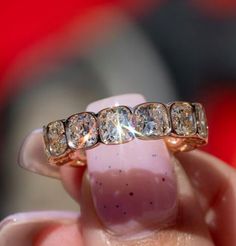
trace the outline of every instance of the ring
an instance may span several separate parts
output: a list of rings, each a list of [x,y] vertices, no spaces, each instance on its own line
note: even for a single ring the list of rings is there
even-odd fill
[[[92,112],[81,112],[73,115],[66,119],[54,121],[43,127],[44,131],[44,137],[45,149],[50,164],[62,165],[67,164],[74,166],[80,166],[86,164],[85,150],[96,147],[100,143],[107,145],[123,144],[129,142],[135,138],[146,140],[150,140],[163,139],[172,152],[179,152],[192,150],[206,144],[208,140],[208,126],[205,111],[201,103],[176,102],[165,104],[157,102],[149,102],[140,104],[132,108],[125,106],[117,106],[103,109],[96,114]]]

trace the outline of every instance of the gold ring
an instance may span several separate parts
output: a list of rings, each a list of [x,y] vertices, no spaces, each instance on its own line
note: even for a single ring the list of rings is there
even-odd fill
[[[85,150],[96,147],[100,143],[108,145],[124,144],[136,138],[144,140],[150,140],[163,139],[166,143],[168,147],[172,152],[187,151],[194,149],[206,144],[208,140],[208,126],[205,111],[202,104],[177,101],[172,103],[165,104],[157,102],[149,102],[140,104],[133,108],[126,106],[118,106],[103,109],[96,114],[92,112],[81,112],[73,115],[66,119],[54,121],[44,127],[44,136],[45,148],[50,164],[62,165],[67,164],[74,166],[80,166],[86,164]]]

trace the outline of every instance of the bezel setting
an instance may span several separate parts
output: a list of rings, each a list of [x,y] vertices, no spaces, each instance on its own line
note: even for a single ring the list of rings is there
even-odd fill
[[[134,108],[134,115],[135,129],[136,137],[141,139],[145,139],[150,138],[154,139],[166,136],[170,133],[171,129],[171,126],[167,107],[163,104],[158,102],[153,102],[149,103],[144,103],[139,105]]]
[[[47,127],[44,127],[44,138],[46,143],[47,150],[50,155],[55,157],[63,155],[66,151],[68,147],[67,142],[64,123],[62,120],[58,120],[48,124]]]
[[[167,146],[172,152],[183,151],[188,151],[206,144],[208,140],[208,128],[206,114],[203,106],[199,103],[191,103],[179,101],[168,104],[164,104],[159,102],[149,102],[140,104],[132,108],[122,105],[103,109],[96,114],[92,112],[83,112],[75,114],[64,120],[59,120],[51,122],[43,128],[44,136],[45,150],[50,164],[63,165],[70,162],[70,165],[77,166],[85,165],[86,159],[85,150],[93,148],[99,144],[112,145],[123,144],[132,141],[135,137],[141,140],[147,140],[164,139]]]
[[[132,120],[132,112],[130,108],[126,106],[116,106],[118,107],[113,107],[104,109],[98,112],[97,116],[98,118],[99,131],[101,142],[108,145],[126,143],[130,141],[134,138],[134,130]]]
[[[194,109],[195,107],[195,112],[197,124],[197,131],[199,136],[203,138],[206,138],[208,135],[208,126],[207,122],[206,113],[203,107],[200,103],[193,103]]]
[[[75,114],[69,117],[66,121],[66,134],[68,142],[68,146],[72,149],[90,148],[94,147],[97,143],[98,141],[97,120],[96,116],[94,113],[88,112],[84,112],[76,114]]]
[[[197,133],[197,126],[193,107],[190,103],[186,102],[175,102],[171,104],[170,105],[170,115],[172,126],[172,130],[173,136],[183,137],[187,137],[192,136]]]

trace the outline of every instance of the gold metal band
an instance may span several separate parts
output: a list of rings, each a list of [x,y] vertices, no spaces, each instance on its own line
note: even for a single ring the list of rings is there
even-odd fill
[[[206,116],[203,106],[199,103],[177,102],[166,104],[155,102],[147,102],[132,108],[125,106],[119,106],[107,108],[100,111],[96,114],[92,112],[82,112],[71,116],[65,120],[58,120],[50,123],[44,127],[44,133],[45,149],[47,153],[50,164],[62,165],[67,164],[74,166],[80,166],[86,164],[85,150],[96,147],[100,143],[108,145],[124,144],[136,138],[144,140],[150,140],[163,139],[166,143],[169,149],[174,152],[183,151],[188,151],[206,144],[208,140],[208,128]]]

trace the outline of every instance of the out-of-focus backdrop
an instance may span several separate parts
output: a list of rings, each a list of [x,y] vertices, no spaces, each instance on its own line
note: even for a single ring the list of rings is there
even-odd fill
[[[0,110],[1,118],[0,129],[1,133],[0,156],[0,219],[12,212],[41,209],[79,209],[64,191],[59,181],[29,173],[17,166],[17,153],[22,139],[32,130],[55,119],[65,118],[71,114],[84,110],[89,102],[105,97],[117,94],[135,92],[144,94],[148,101],[160,101],[167,102],[178,99],[202,102],[206,106],[210,129],[209,145],[204,149],[217,156],[236,168],[236,45],[236,1],[232,0],[102,0],[50,1],[11,0],[0,3]]]

